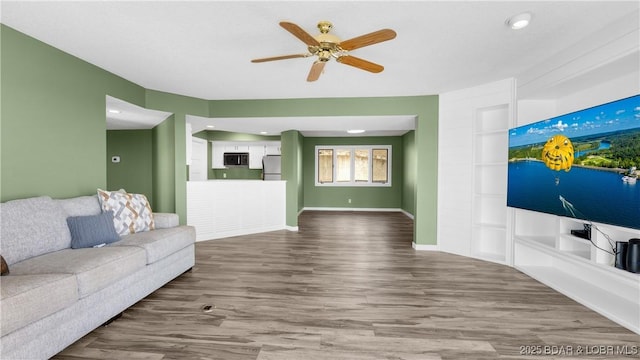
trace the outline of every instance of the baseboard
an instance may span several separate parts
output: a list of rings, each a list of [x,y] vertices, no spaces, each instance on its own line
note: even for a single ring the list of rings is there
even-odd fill
[[[299,231],[299,227],[297,226],[287,226],[289,225],[285,226],[285,229],[289,231],[293,231],[295,232]]]
[[[415,250],[422,251],[440,251],[438,245],[429,245],[417,244],[414,242],[412,242],[412,246]]]
[[[401,212],[413,219],[413,215],[412,215],[404,210],[399,208],[358,208],[336,207],[304,207],[302,211],[351,211],[374,212]]]
[[[414,215],[406,211],[407,210],[400,209],[400,213],[401,212],[411,219],[414,220]]]

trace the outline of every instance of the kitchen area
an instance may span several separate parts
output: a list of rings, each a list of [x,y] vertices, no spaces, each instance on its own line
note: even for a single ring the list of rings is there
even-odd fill
[[[286,205],[286,181],[282,180],[281,169],[281,157],[280,140],[234,141],[207,140],[194,136],[190,140],[192,148],[187,151],[189,170],[189,180],[187,184],[187,224],[196,227],[196,240],[201,241],[262,232],[285,229]]]

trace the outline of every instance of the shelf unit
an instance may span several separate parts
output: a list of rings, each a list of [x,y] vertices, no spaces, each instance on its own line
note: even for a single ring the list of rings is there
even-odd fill
[[[473,181],[472,220],[471,255],[478,258],[509,265],[511,261],[511,243],[507,235],[509,222],[506,200],[508,157],[508,131],[511,121],[509,104],[477,109],[473,129]]]
[[[572,229],[582,230],[586,221],[519,209],[513,209],[514,265],[517,269],[586,306],[635,332],[640,334],[640,274],[631,273],[614,267],[614,256],[596,248],[589,240],[580,238],[570,234]],[[640,236],[640,231],[595,223],[592,228],[591,238],[598,247],[610,250],[616,241],[627,241]]]

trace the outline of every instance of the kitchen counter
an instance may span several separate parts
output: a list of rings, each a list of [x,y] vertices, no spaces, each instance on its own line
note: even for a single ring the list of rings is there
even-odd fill
[[[229,179],[217,179],[204,181],[187,181],[187,224],[196,227],[196,241],[200,241],[284,229],[286,228],[286,181],[239,180]]]

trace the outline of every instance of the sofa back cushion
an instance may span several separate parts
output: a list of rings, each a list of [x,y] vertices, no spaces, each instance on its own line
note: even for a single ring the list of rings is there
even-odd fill
[[[99,215],[102,211],[100,203],[96,194],[91,196],[80,196],[71,198],[63,199],[55,199],[54,201],[61,205],[66,212],[68,216],[88,216]]]
[[[48,196],[43,196],[10,201],[0,204],[0,253],[6,260],[9,265],[42,254],[69,248],[71,243],[71,235],[66,221],[67,215],[65,211],[61,206]]]

